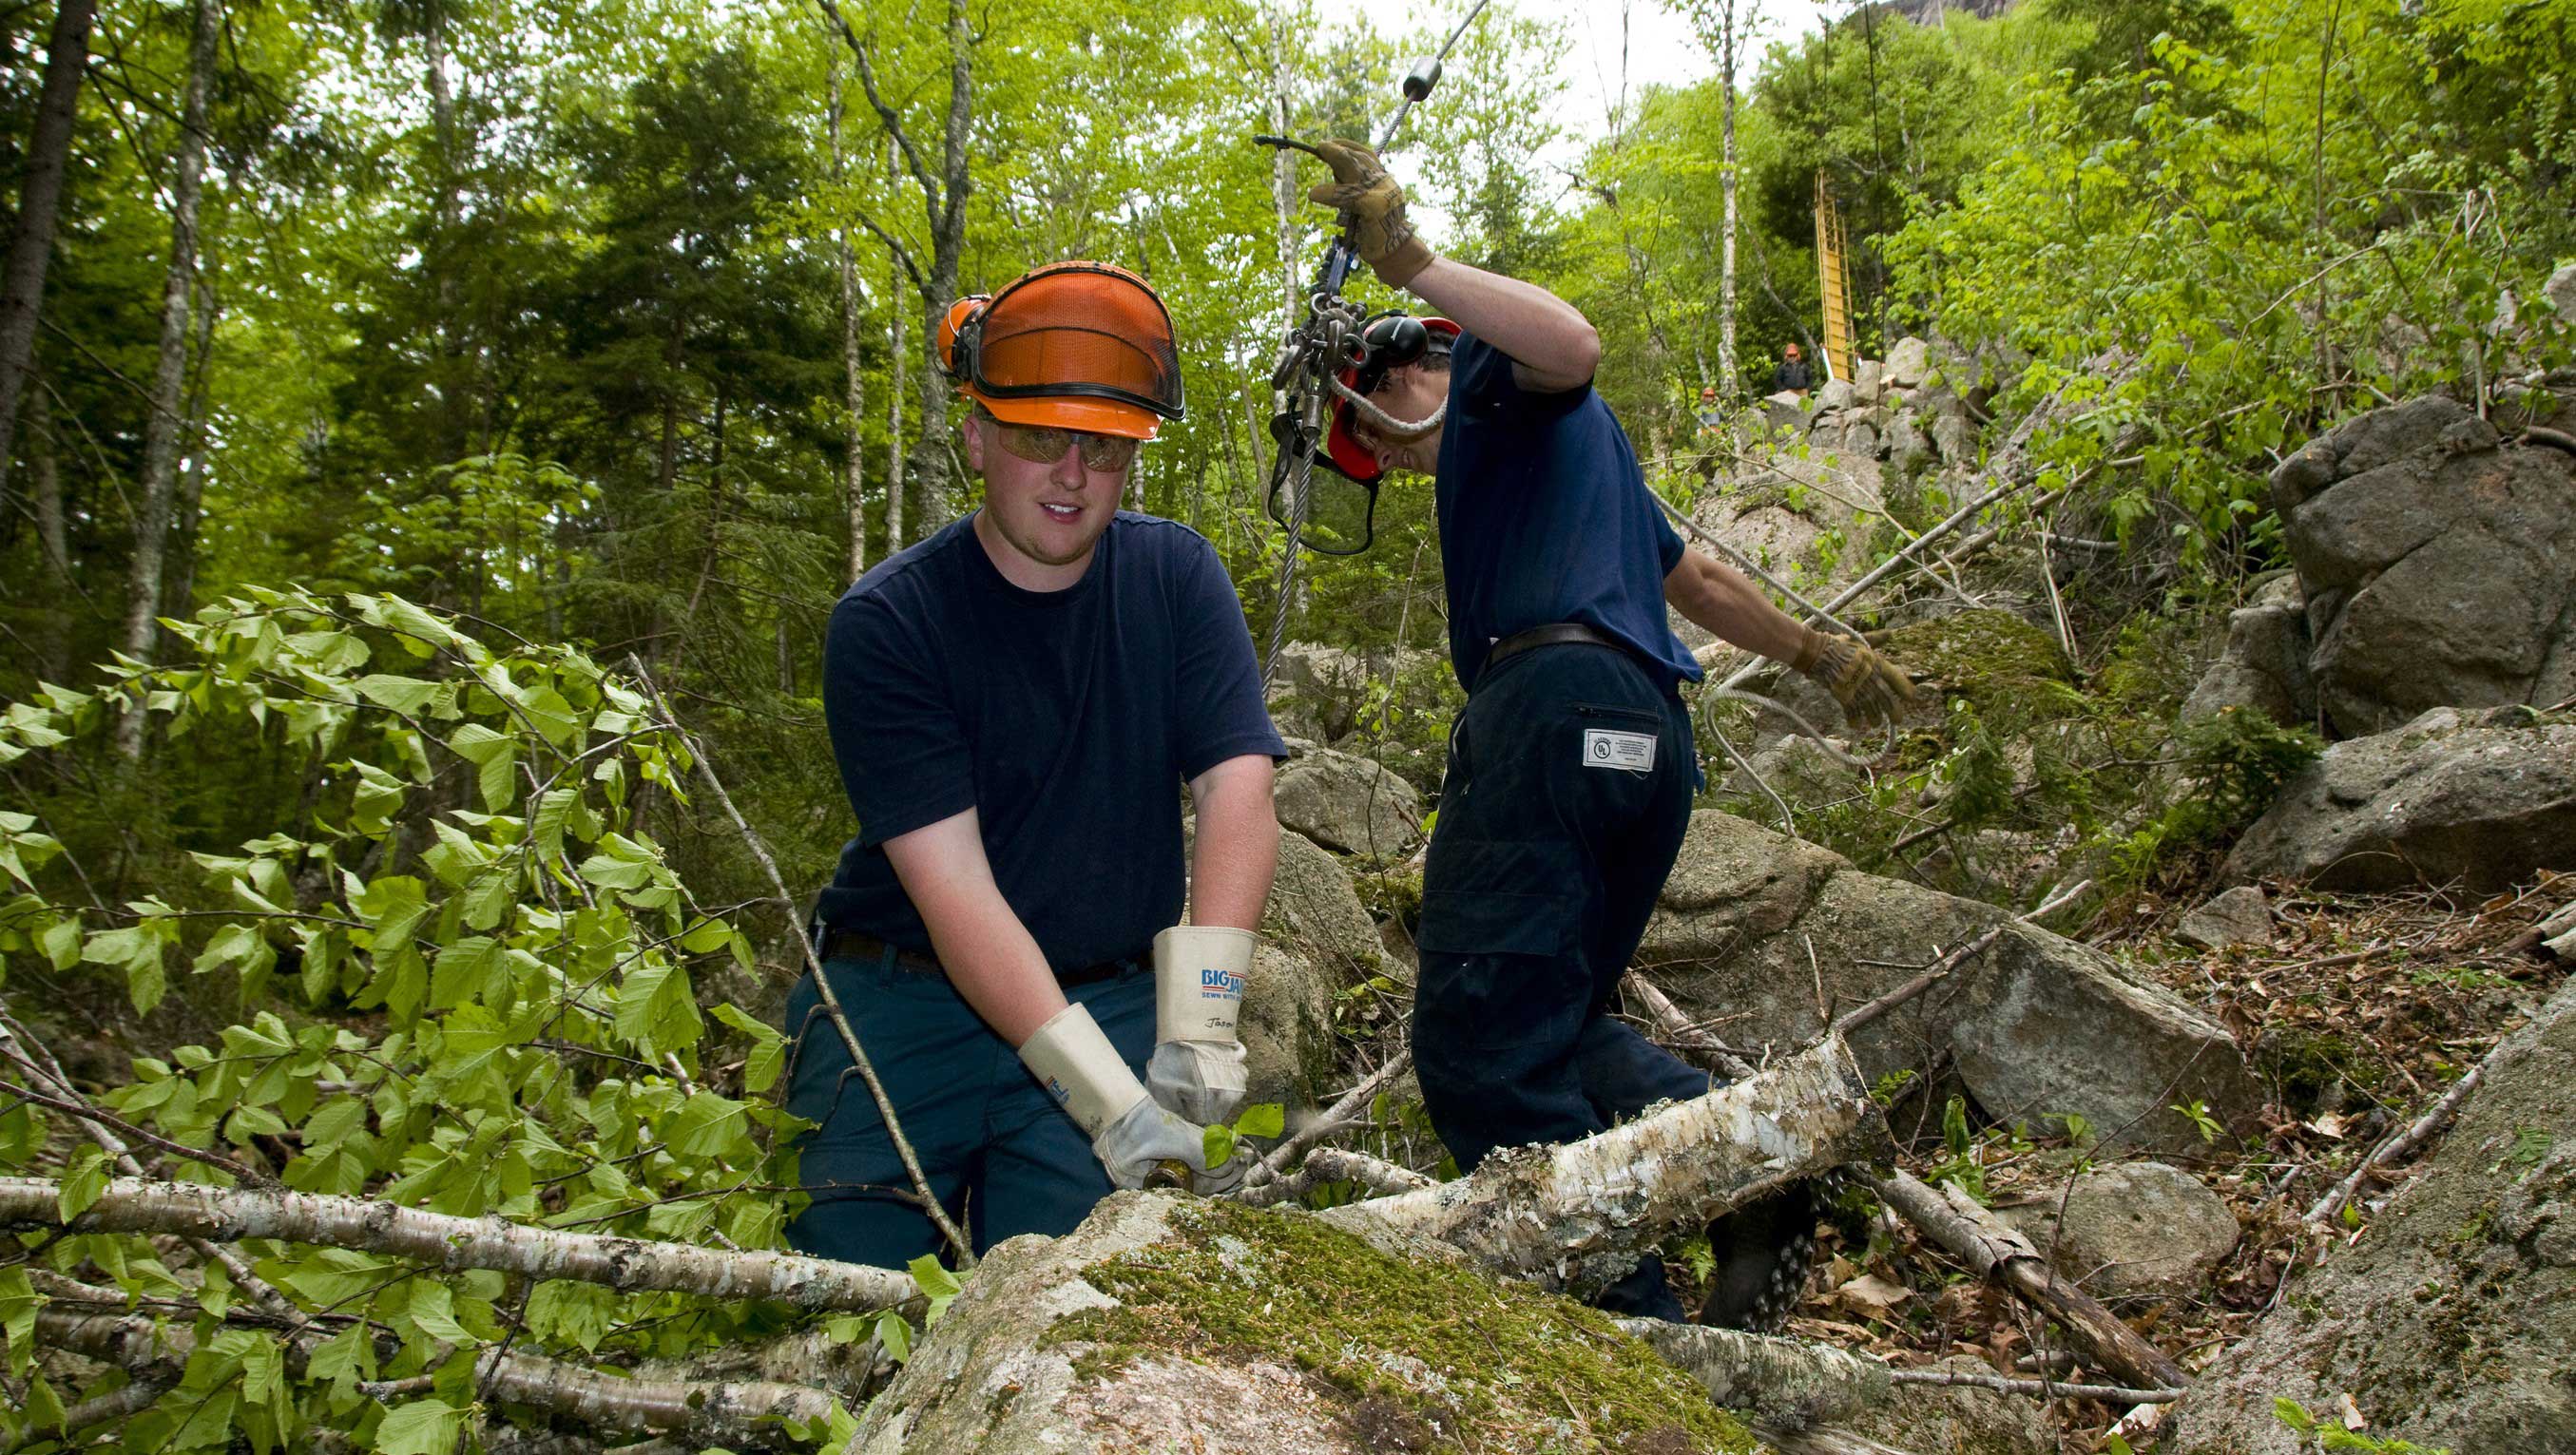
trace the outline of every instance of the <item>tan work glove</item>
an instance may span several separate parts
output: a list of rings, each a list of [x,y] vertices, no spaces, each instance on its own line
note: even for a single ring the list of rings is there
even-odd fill
[[[1867,645],[1849,637],[1821,632],[1808,627],[1792,668],[1829,690],[1855,725],[1892,723],[1900,709],[1915,702],[1915,687],[1903,671]]]
[[[1357,142],[1329,138],[1315,149],[1335,174],[1335,183],[1315,185],[1308,194],[1311,201],[1346,214],[1355,250],[1388,286],[1404,288],[1435,256],[1419,238],[1406,214],[1404,194],[1374,152]]]

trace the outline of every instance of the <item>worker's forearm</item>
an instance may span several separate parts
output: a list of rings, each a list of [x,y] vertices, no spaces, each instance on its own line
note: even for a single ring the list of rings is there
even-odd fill
[[[1230,764],[1211,771],[1192,785],[1197,814],[1191,881],[1191,923],[1257,931],[1276,870],[1279,838],[1270,761],[1261,757],[1256,768]]]
[[[1581,312],[1548,290],[1443,257],[1437,257],[1405,286],[1446,317],[1555,387],[1571,389],[1591,381],[1602,352],[1598,333]]]
[[[946,905],[936,918],[924,913],[938,959],[962,998],[1015,1049],[1067,1003],[1043,953],[1005,901],[995,892],[987,905],[977,906],[972,895]]]
[[[1721,562],[1695,552],[1686,552],[1680,565],[1667,577],[1667,600],[1689,620],[1732,644],[1784,663],[1795,662],[1808,629],[1774,605],[1748,577]]]

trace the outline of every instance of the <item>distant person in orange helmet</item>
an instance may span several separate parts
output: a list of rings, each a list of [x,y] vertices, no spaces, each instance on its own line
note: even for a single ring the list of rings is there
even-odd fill
[[[1144,279],[1104,263],[1059,262],[953,306],[933,345],[968,405],[961,442],[986,491],[980,509],[870,570],[835,606],[825,650],[825,714],[857,827],[813,922],[820,955],[934,1192],[982,1248],[1014,1234],[1069,1232],[1102,1196],[1178,1163],[1204,1193],[1240,1182],[1240,1161],[1209,1169],[1202,1128],[1232,1116],[1246,1089],[1235,1021],[1277,855],[1272,772],[1286,748],[1269,720],[1243,609],[1211,544],[1186,526],[1118,509],[1140,446],[1182,411],[1183,393],[1169,313]],[[797,1044],[786,1109],[819,1124],[802,1145],[801,1180],[813,1198],[788,1233],[807,1252],[895,1268],[938,1246],[933,1227],[809,975],[790,993],[785,1028]],[[1186,783],[1198,816],[1186,882],[1179,793]]]
[[[1772,393],[1793,392],[1802,396],[1810,392],[1813,384],[1813,376],[1810,366],[1802,357],[1799,344],[1793,341],[1785,346],[1782,360],[1774,368],[1772,380]]]

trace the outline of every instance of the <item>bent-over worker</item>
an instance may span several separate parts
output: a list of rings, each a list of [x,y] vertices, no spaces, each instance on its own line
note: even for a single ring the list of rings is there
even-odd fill
[[[1600,339],[1580,312],[1546,290],[1435,255],[1406,221],[1403,193],[1366,148],[1337,140],[1321,147],[1337,178],[1310,195],[1350,217],[1357,251],[1389,285],[1417,294],[1442,316],[1383,315],[1365,328],[1366,360],[1342,377],[1364,404],[1337,399],[1326,451],[1337,469],[1364,482],[1396,468],[1433,474],[1453,667],[1469,699],[1456,724],[1425,873],[1413,1042],[1426,1110],[1462,1169],[1507,1146],[1579,1140],[1657,1101],[1705,1094],[1712,1082],[1608,1013],[1680,845],[1700,778],[1689,714],[1676,690],[1702,671],[1667,623],[1666,604],[1722,638],[1788,664],[1824,684],[1855,719],[1890,716],[1913,691],[1907,677],[1858,640],[1811,630],[1774,607],[1744,575],[1686,547],[1659,512],[1620,424],[1592,386]],[[1720,1267],[1703,1319],[1735,1325],[1773,1320],[1794,1300],[1814,1226],[1804,1187],[1737,1214],[1710,1231]],[[1598,1299],[1603,1307],[1672,1319],[1682,1311],[1652,1257]]]

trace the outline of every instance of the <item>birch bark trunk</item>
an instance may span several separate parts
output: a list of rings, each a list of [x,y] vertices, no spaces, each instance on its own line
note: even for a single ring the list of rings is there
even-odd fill
[[[51,29],[44,79],[28,148],[16,230],[0,281],[0,502],[7,498],[19,403],[32,366],[35,336],[64,184],[79,86],[85,75],[89,39],[95,16],[95,0],[60,0]]]
[[[169,1233],[221,1242],[260,1238],[363,1250],[415,1259],[443,1269],[490,1269],[542,1279],[571,1279],[628,1291],[661,1290],[735,1299],[782,1299],[805,1309],[865,1312],[899,1305],[918,1293],[908,1273],[776,1252],[735,1252],[675,1243],[548,1230],[490,1218],[472,1219],[432,1213],[387,1202],[268,1189],[228,1188],[128,1178],[112,1179],[97,1203],[75,1220],[82,1232]],[[59,1185],[46,1178],[0,1177],[0,1226],[60,1227]]]
[[[860,341],[860,302],[854,254],[846,222],[835,228],[836,258],[842,310],[842,345],[848,413],[845,491],[849,530],[848,575],[854,583],[866,568],[866,523],[862,426],[865,404],[865,388]],[[836,187],[847,184],[842,128],[845,90],[836,54],[829,70],[827,120],[831,158],[831,176]]]
[[[174,163],[171,246],[163,284],[159,345],[147,417],[134,551],[129,567],[121,650],[138,662],[152,661],[174,502],[178,456],[186,427],[183,405],[190,313],[198,250],[197,225],[205,156],[205,113],[222,13],[216,0],[195,0],[188,76],[184,87]],[[137,709],[119,718],[115,734],[118,751],[130,761],[141,757],[147,713]]]
[[[1744,1080],[1574,1143],[1496,1155],[1462,1180],[1336,1208],[1320,1215],[1362,1236],[1377,1231],[1430,1239],[1459,1248],[1495,1274],[1584,1295],[1594,1292],[1632,1270],[1640,1253],[1776,1188],[1880,1152],[1886,1133],[1858,1067],[1838,1037]]]

